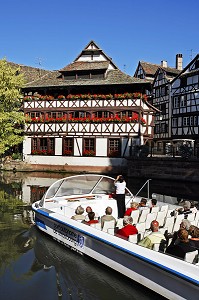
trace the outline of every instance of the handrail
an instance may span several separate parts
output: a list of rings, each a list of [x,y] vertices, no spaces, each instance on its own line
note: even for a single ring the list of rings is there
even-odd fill
[[[126,206],[129,202],[130,201],[136,197],[145,186],[147,184],[148,184],[147,193],[147,198],[149,201],[150,191],[150,186],[149,182],[153,179],[148,179],[139,190],[136,194],[137,195],[133,195],[131,198],[126,204]]]

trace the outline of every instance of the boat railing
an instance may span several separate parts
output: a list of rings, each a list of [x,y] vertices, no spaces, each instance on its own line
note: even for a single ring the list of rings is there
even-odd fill
[[[136,198],[146,185],[147,185],[147,200],[151,199],[150,198],[150,181],[153,179],[148,179],[142,186],[137,193],[130,198],[130,199],[126,204],[126,205],[131,201]]]

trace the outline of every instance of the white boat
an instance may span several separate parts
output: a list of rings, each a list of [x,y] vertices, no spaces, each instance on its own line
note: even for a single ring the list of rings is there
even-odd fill
[[[80,205],[84,208],[91,206],[94,211],[103,216],[106,207],[110,205],[113,209],[113,216],[117,218],[117,206],[116,201],[112,196],[114,189],[114,178],[102,175],[90,174],[85,174],[67,177],[57,181],[51,185],[41,200],[34,203],[31,207],[35,213],[35,224],[41,230],[54,238],[54,239],[75,251],[89,256],[145,286],[168,299],[197,299],[199,291],[199,268],[198,266],[162,253],[147,249],[111,234],[72,219],[71,218],[75,213],[75,209]],[[135,200],[131,192],[127,188],[126,195],[126,204],[133,198]]]

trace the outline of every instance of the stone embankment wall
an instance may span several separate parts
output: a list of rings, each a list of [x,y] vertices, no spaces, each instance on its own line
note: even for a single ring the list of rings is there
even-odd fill
[[[178,180],[192,182],[199,182],[199,160],[188,160],[186,161],[179,158],[177,159],[173,158],[169,158],[163,157],[165,158],[157,158],[133,159],[129,160],[128,167],[128,171],[127,175],[130,177],[140,177],[144,178],[174,180]]]
[[[179,180],[183,181],[194,182],[199,182],[199,160],[191,160],[185,161],[181,159],[169,158],[159,158],[155,158],[129,159],[127,168],[115,167],[111,166],[107,167],[92,166],[70,166],[62,165],[64,166],[56,165],[32,165],[19,161],[7,161],[1,164],[1,170],[20,172],[55,172],[80,173],[84,172],[89,173],[120,174],[119,173],[129,177],[133,177],[151,179]]]

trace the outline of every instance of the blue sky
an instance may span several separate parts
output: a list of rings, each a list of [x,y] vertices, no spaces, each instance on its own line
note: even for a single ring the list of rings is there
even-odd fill
[[[199,2],[195,0],[169,0],[165,1],[155,0],[136,1],[132,0],[103,0],[99,1],[87,0],[57,0],[7,0],[1,2],[0,35],[1,44],[0,49],[0,59],[5,57],[9,61],[21,64],[52,70],[57,70],[72,62],[80,53],[83,48],[92,40],[107,54],[120,69],[130,75],[134,74],[139,60],[160,64],[161,60],[166,60],[169,67],[175,67],[175,57],[177,53],[183,53],[183,66],[185,67],[199,51]]]

